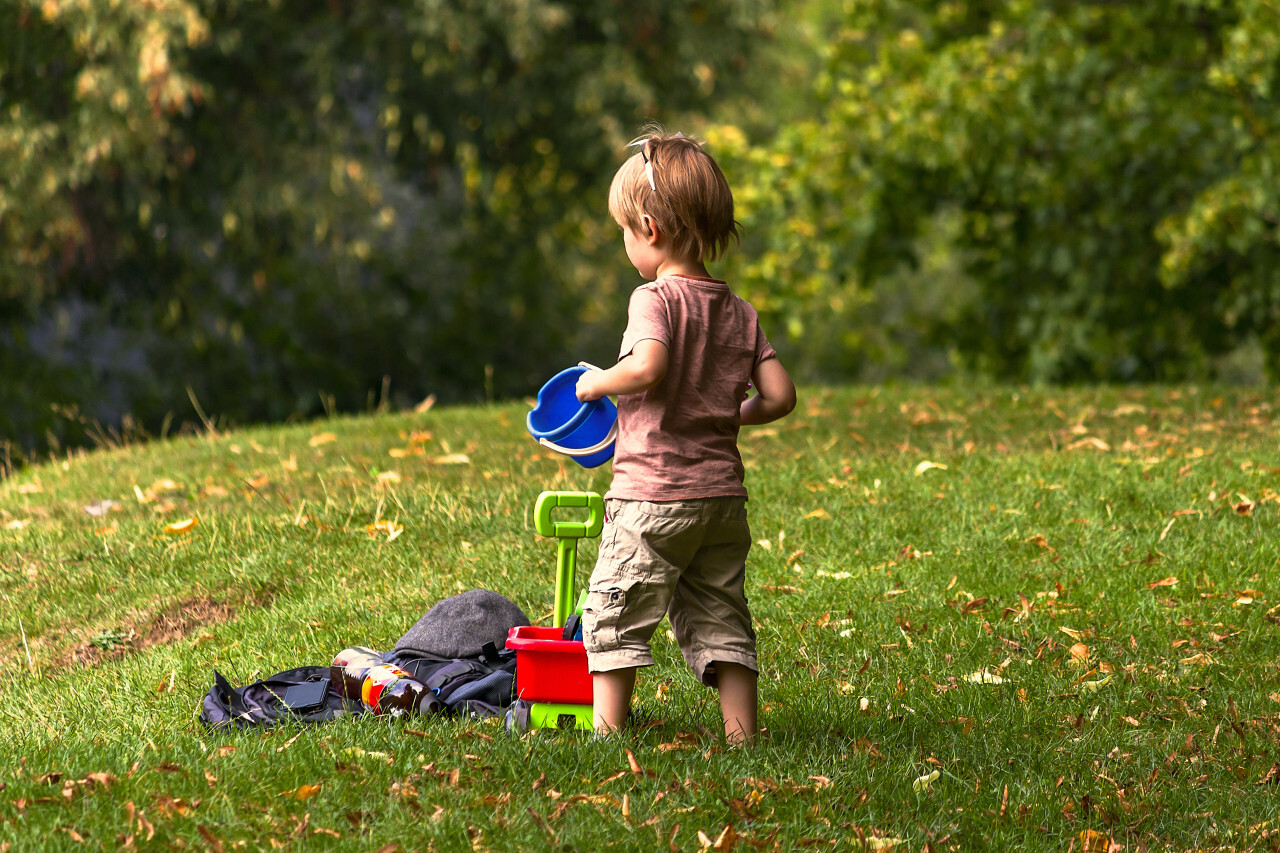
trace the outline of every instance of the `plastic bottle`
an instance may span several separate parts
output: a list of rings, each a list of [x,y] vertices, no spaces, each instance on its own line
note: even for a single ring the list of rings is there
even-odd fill
[[[345,698],[358,701],[362,700],[363,687],[367,674],[372,668],[383,664],[383,656],[378,652],[366,647],[352,647],[339,652],[334,658],[331,666],[330,677],[332,690]]]
[[[393,716],[421,713],[420,707],[425,699],[432,696],[431,691],[407,671],[392,664],[380,664],[368,670],[362,687],[361,700],[377,715],[389,714]]]

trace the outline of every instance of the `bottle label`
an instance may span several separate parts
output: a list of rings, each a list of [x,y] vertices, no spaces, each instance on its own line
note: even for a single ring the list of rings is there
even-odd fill
[[[361,697],[363,703],[372,709],[376,715],[382,713],[378,703],[383,692],[390,686],[402,678],[412,678],[411,674],[404,670],[391,664],[381,664],[370,669],[364,680]]]

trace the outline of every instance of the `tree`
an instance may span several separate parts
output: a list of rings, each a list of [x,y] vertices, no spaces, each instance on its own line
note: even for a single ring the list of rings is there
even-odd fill
[[[171,0],[124,4],[105,0],[23,0],[0,14],[0,166],[12,180],[0,190],[0,367],[23,382],[4,385],[0,433],[33,445],[43,431],[74,439],[75,425],[50,413],[49,403],[77,403],[83,416],[112,423],[131,411],[154,429],[167,412],[188,412],[187,387],[208,411],[246,421],[318,412],[323,393],[341,410],[359,408],[388,385],[401,403],[435,392],[446,400],[529,392],[586,340],[579,324],[619,263],[605,206],[606,184],[630,137],[645,120],[702,108],[746,66],[751,44],[767,21],[764,0],[640,0],[623,4],[534,0],[400,0],[380,4]],[[497,368],[486,390],[484,365]]]
[[[742,265],[742,274],[794,331],[836,313],[860,334],[848,344],[872,346],[871,358],[885,354],[892,338],[869,321],[885,298],[884,286],[933,261],[936,286],[968,289],[963,305],[939,297],[937,312],[906,317],[922,341],[946,350],[964,366],[995,376],[1043,381],[1165,379],[1205,376],[1211,359],[1255,338],[1270,352],[1272,368],[1280,367],[1280,274],[1273,260],[1280,203],[1272,176],[1280,162],[1272,88],[1280,59],[1280,19],[1271,3],[1189,0],[1165,4],[1094,2],[910,2],[875,0],[834,8],[823,2],[813,6],[833,19],[820,47],[826,63],[811,92],[820,112],[761,143],[730,145],[754,184],[741,193],[764,240]],[[951,247],[937,259],[939,234]]]

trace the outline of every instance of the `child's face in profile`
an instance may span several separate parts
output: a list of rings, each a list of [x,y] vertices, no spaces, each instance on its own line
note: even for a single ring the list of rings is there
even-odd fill
[[[657,269],[663,258],[643,230],[637,231],[624,224],[618,223],[623,233],[623,241],[628,259],[644,279],[653,281],[657,276]]]

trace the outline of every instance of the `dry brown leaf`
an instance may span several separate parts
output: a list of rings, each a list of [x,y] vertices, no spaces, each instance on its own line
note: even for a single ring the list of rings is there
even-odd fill
[[[731,825],[726,825],[715,840],[711,845],[711,850],[722,851],[729,851],[733,850],[737,840],[736,833]]]
[[[331,432],[324,432],[312,436],[309,441],[309,446],[313,448],[317,447],[337,441],[337,436]]]
[[[625,751],[629,768],[633,774],[653,777],[657,775],[655,772],[647,769],[640,765],[634,754],[630,749],[626,749]]]
[[[1163,579],[1151,582],[1147,584],[1147,589],[1153,589],[1161,587],[1173,586],[1179,584],[1179,579],[1174,576],[1170,576]]]
[[[220,840],[208,828],[203,825],[197,825],[197,829],[199,833],[203,838],[208,846],[208,848],[216,853],[222,853],[224,848]]]

